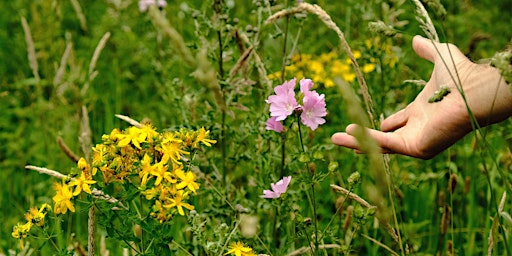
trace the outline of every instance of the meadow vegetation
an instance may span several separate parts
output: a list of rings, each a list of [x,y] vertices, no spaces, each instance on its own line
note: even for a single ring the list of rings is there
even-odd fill
[[[418,4],[424,6],[441,42],[454,42],[471,60],[485,62],[509,43],[512,37],[512,5],[509,0],[457,1],[353,0],[339,1],[216,0],[158,1],[149,7],[136,0],[68,1],[37,1],[15,0],[0,2],[0,60],[0,164],[2,183],[0,190],[0,255],[258,255],[511,255],[512,136],[510,120],[472,132],[454,146],[430,160],[376,153],[373,141],[363,135],[359,138],[371,154],[359,155],[331,143],[330,136],[353,122],[377,127],[381,119],[405,107],[421,90],[421,81],[428,81],[433,64],[416,56],[410,46],[413,35],[433,36],[425,29],[426,15],[417,12]]]

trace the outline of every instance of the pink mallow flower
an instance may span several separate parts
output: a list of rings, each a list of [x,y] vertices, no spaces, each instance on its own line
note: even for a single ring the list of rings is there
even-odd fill
[[[301,79],[300,84],[300,88],[302,93],[304,94],[302,110],[301,116],[301,120],[303,124],[314,130],[320,125],[325,123],[325,119],[323,117],[327,115],[325,99],[325,94],[320,95],[315,91],[310,91],[314,83],[309,79]]]
[[[266,125],[267,123],[266,129],[268,130],[272,130],[277,132],[280,133],[284,131],[284,126],[280,123],[282,122],[275,120],[278,118],[276,117],[272,117],[268,119]]]
[[[260,196],[263,198],[279,198],[281,194],[285,193],[289,184],[291,180],[291,176],[287,176],[280,180],[276,183],[271,183],[271,186],[272,190],[265,190],[263,191],[263,195]]]
[[[150,5],[156,5],[160,8],[167,6],[167,2],[164,0],[139,0],[139,3],[138,3],[140,11],[142,12],[146,12],[148,9]]]
[[[281,121],[286,119],[290,115],[291,115],[296,108],[299,107],[295,98],[295,94],[294,89],[296,82],[296,78],[285,82],[281,85],[274,88],[275,94],[268,97],[266,101],[270,106],[270,113],[272,117],[276,117],[276,121]]]

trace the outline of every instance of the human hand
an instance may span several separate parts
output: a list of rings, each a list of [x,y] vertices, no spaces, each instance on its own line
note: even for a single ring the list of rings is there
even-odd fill
[[[465,57],[455,45],[436,43],[420,36],[414,36],[413,41],[413,49],[421,57],[435,64],[429,81],[413,102],[404,109],[386,118],[381,124],[381,131],[368,128],[368,134],[376,140],[383,153],[401,154],[419,158],[428,159],[433,157],[459,140],[472,130],[471,116],[475,117],[480,127],[501,121],[512,115],[512,97],[509,86],[504,83],[498,71],[488,65],[474,63]],[[358,153],[362,153],[354,135],[358,125],[352,124],[346,127],[346,133],[340,132],[332,135],[332,143],[353,149]],[[429,100],[442,85],[450,88],[451,92],[438,102],[429,103]],[[460,93],[458,88],[462,89],[463,93]]]

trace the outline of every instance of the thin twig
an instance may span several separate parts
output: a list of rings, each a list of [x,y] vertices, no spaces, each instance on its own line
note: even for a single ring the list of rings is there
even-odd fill
[[[118,114],[115,114],[116,117],[122,120],[127,122],[133,126],[138,127],[136,128],[140,128],[142,127],[141,123],[140,123],[137,121],[127,116],[122,115]]]
[[[75,154],[67,145],[62,138],[63,137],[58,136],[56,140],[57,142],[57,143],[65,155],[69,158],[74,162],[76,163],[79,161],[80,157]]]

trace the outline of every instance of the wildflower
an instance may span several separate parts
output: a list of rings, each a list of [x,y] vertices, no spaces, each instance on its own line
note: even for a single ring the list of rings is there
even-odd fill
[[[207,139],[210,131],[205,130],[204,127],[201,127],[197,132],[197,136],[193,144],[193,148],[197,148],[199,143],[200,142],[209,147],[211,147],[211,144],[215,144],[217,141],[215,140]]]
[[[244,256],[253,254],[253,252],[252,248],[248,247],[247,247],[241,242],[232,242],[230,246],[230,250],[226,253],[223,255],[227,255],[229,254],[237,256]]]
[[[139,8],[141,12],[146,12],[148,9],[150,5],[156,5],[160,8],[167,6],[167,4],[165,0],[140,0],[139,3]]]
[[[307,126],[314,130],[321,124],[325,124],[325,119],[322,118],[328,113],[326,111],[325,96],[324,94],[320,95],[315,91],[308,91],[313,86],[313,82],[308,79],[301,79],[300,84],[301,90],[304,95],[303,104],[303,111],[301,115],[301,121]]]
[[[280,180],[276,183],[271,183],[272,192],[271,190],[265,190],[263,191],[263,195],[260,196],[263,198],[279,198],[281,194],[285,193],[289,184],[291,180],[291,176],[287,176]]]
[[[44,213],[39,209],[37,207],[33,207],[29,209],[29,210],[24,216],[27,221],[40,227],[44,225],[44,220],[46,213]]]
[[[148,142],[153,142],[153,139],[158,136],[158,133],[154,127],[150,124],[142,124],[141,128],[140,129],[141,134],[145,135],[146,139],[147,137]]]
[[[200,188],[199,187],[199,184],[195,182],[196,176],[195,174],[190,171],[185,173],[182,169],[178,169],[176,170],[175,171],[175,175],[182,180],[181,182],[176,185],[177,190],[178,189],[182,189],[186,187],[191,191],[195,193],[196,193],[196,189]]]
[[[268,97],[266,101],[270,106],[271,117],[276,117],[276,120],[279,121],[286,119],[287,116],[291,115],[298,106],[295,96],[294,88],[296,83],[296,79],[295,78],[291,80],[286,82],[279,86],[276,86],[274,90],[275,94]]]
[[[179,190],[175,195],[174,198],[169,199],[169,204],[164,205],[165,208],[170,208],[168,209],[175,207],[178,209],[178,213],[183,216],[184,216],[184,212],[183,207],[184,207],[189,210],[193,210],[194,208],[194,206],[184,202],[184,200],[188,195],[188,193],[187,192],[183,192],[183,190]]]
[[[30,221],[24,224],[18,223],[14,226],[13,231],[11,234],[13,238],[22,239],[27,237],[30,230],[32,226],[32,224]]]
[[[145,154],[141,162],[141,169],[139,173],[138,173],[140,178],[142,178],[141,185],[144,186],[145,186],[148,180],[150,174],[155,171],[155,167],[152,165],[151,164],[151,158],[146,154]]]
[[[280,133],[284,131],[284,126],[280,123],[282,122],[275,120],[278,118],[276,117],[272,117],[268,119],[266,125],[267,123],[266,129],[268,130],[272,130]]]
[[[189,152],[183,150],[182,147],[181,140],[176,139],[174,137],[170,138],[166,138],[162,144],[156,149],[159,151],[163,154],[162,159],[162,163],[166,163],[171,159],[174,163],[179,164],[180,164],[179,160],[181,159],[181,154],[189,154]]]
[[[140,128],[138,128],[133,126],[129,128],[128,127],[127,132],[129,134],[118,134],[117,137],[119,140],[117,146],[121,147],[125,147],[131,143],[132,144],[139,149],[141,149],[140,143],[144,142],[146,138],[147,134],[148,133],[143,133]]]
[[[96,182],[89,177],[86,176],[86,172],[82,172],[80,176],[69,183],[69,186],[75,186],[75,189],[73,193],[73,197],[78,195],[83,191],[89,194],[91,194],[92,193],[89,185],[91,184],[95,184]]]
[[[155,178],[156,177],[155,185],[158,185],[164,180],[168,181],[170,183],[176,183],[176,178],[175,180],[170,172],[168,172],[168,166],[163,164],[162,162],[158,162],[154,167],[151,172],[151,176],[152,174]]]
[[[362,68],[362,71],[365,73],[369,73],[375,70],[375,64],[371,63],[366,63],[368,64],[364,64]]]
[[[162,205],[162,204],[160,200],[156,200],[155,203],[152,208],[153,208],[153,211],[149,215],[156,219],[161,223],[162,223],[170,219],[171,217],[171,215],[167,213],[167,212]]]
[[[54,206],[54,210],[55,214],[65,214],[69,208],[70,212],[75,212],[75,209],[71,201],[70,201],[73,196],[73,195],[70,190],[68,185],[63,183],[63,184],[56,183],[55,182],[54,187],[57,192],[57,194],[52,198],[55,202]]]

